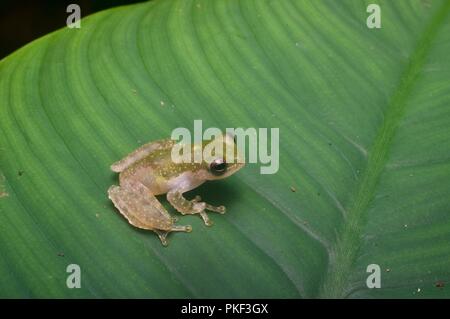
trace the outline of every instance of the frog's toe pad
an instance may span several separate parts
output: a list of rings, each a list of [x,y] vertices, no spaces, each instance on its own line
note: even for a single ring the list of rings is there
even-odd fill
[[[223,214],[227,211],[226,210],[225,206],[222,205],[217,207],[217,212],[221,214]]]

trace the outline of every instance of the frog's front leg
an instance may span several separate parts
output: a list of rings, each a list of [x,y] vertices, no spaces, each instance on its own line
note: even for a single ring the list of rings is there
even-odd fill
[[[200,214],[206,226],[211,226],[213,223],[209,218],[205,210],[208,210],[222,214],[226,211],[224,206],[213,206],[204,202],[201,202],[200,196],[196,196],[193,200],[188,200],[183,197],[183,192],[179,190],[175,190],[167,193],[167,199],[174,208],[179,212],[184,215],[189,214]]]

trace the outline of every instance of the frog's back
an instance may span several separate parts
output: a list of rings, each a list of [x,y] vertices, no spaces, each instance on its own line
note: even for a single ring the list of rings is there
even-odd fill
[[[145,158],[159,152],[170,150],[176,142],[176,141],[169,139],[160,140],[148,143],[140,147],[119,161],[111,165],[111,170],[118,173],[122,172],[126,169],[132,166],[137,164]]]

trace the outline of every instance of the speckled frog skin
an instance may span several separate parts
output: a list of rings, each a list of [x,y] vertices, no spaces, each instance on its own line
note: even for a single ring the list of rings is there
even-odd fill
[[[224,214],[225,206],[213,206],[201,201],[199,195],[191,200],[184,199],[183,193],[193,189],[209,180],[221,179],[230,176],[244,166],[244,161],[237,149],[233,138],[228,135],[223,135],[220,140],[224,147],[232,146],[234,150],[234,157],[230,159],[225,156],[217,156],[208,163],[205,159],[200,163],[176,163],[172,161],[172,149],[177,142],[170,139],[161,140],[145,144],[124,158],[111,166],[112,171],[119,173],[120,186],[111,186],[108,191],[109,197],[122,215],[135,227],[154,231],[159,237],[163,245],[167,247],[167,233],[175,231],[191,232],[191,225],[179,226],[174,224],[176,219],[171,216],[154,195],[166,194],[168,202],[181,214],[199,214],[207,226],[213,225],[206,212],[207,210]],[[193,154],[200,147],[204,148],[210,141],[205,141],[199,145],[195,144],[190,146]]]

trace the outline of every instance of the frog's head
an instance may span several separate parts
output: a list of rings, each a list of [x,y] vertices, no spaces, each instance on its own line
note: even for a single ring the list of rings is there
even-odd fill
[[[245,160],[243,155],[237,147],[236,141],[232,135],[228,134],[225,134],[206,144],[205,149],[210,147],[211,151],[209,156],[205,156],[204,161],[205,161],[204,166],[206,169],[206,179],[209,180],[223,179],[235,173],[245,165]]]

